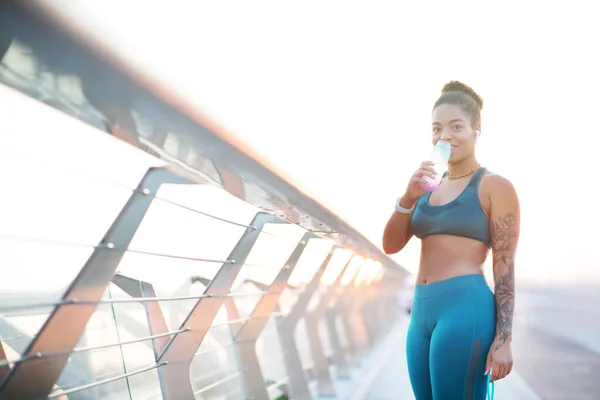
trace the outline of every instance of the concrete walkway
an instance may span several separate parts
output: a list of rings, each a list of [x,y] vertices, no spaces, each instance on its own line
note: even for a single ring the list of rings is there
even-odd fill
[[[585,293],[573,288],[569,291],[539,290],[519,293],[514,326],[513,354],[516,366],[508,377],[496,383],[495,400],[600,400],[600,291]],[[360,398],[370,400],[411,400],[415,399],[410,388],[404,350],[408,318],[399,321],[400,327],[393,332],[395,336],[386,340],[388,355],[381,358],[386,362],[379,366],[377,375],[371,379],[369,390]]]
[[[394,349],[388,363],[383,367],[380,375],[374,381],[368,394],[365,398],[369,400],[416,400],[411,390],[405,358],[405,348],[406,330],[404,329],[398,335],[396,339],[397,344]],[[513,371],[508,377],[496,383],[495,400],[542,400],[527,384],[523,378],[517,371]],[[407,321],[404,325],[409,325]]]

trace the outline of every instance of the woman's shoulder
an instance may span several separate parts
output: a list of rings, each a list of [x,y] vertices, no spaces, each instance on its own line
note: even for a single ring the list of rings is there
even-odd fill
[[[504,195],[515,192],[515,189],[511,181],[508,178],[487,169],[481,180],[481,189],[486,193],[491,196],[500,195]]]

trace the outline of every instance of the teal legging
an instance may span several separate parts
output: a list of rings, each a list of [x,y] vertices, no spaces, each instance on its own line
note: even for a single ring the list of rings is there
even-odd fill
[[[482,274],[460,276],[429,284],[416,286],[406,346],[406,351],[410,380],[416,400],[485,400],[488,380],[484,373],[487,355],[495,334],[495,306],[493,293],[487,284]]]

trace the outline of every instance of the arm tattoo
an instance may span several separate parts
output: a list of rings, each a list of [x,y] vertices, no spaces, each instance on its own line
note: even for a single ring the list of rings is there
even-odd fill
[[[495,351],[512,336],[512,322],[514,309],[515,291],[514,260],[514,254],[516,249],[517,229],[517,222],[515,214],[509,213],[499,218],[497,222],[491,222],[491,242],[493,250],[493,257],[494,271],[497,271],[495,281],[496,325],[496,338],[498,342]]]

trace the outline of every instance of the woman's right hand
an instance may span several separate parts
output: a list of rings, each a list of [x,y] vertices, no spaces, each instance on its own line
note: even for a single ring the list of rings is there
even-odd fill
[[[405,193],[403,197],[408,204],[409,202],[411,206],[422,196],[429,192],[421,187],[421,183],[427,183],[425,177],[430,177],[428,178],[434,179],[437,174],[433,167],[434,163],[431,161],[424,161],[411,177],[409,182]]]

